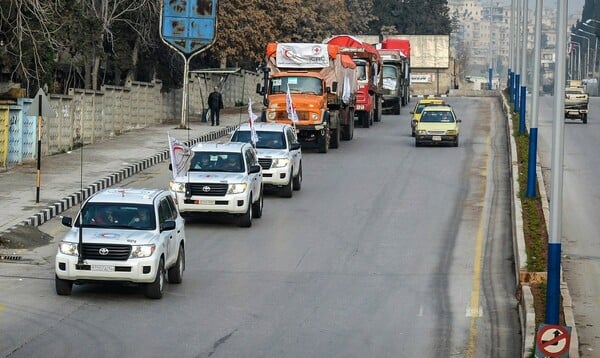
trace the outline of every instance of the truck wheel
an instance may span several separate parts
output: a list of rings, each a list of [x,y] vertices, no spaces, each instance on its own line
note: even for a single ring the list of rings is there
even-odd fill
[[[370,126],[370,122],[369,113],[364,111],[361,111],[358,115],[359,120],[361,123],[363,128],[369,128]]]
[[[382,118],[382,104],[381,104],[379,99],[377,97],[375,100],[374,113],[373,117],[375,122],[381,122]]]
[[[178,254],[177,260],[174,266],[168,269],[168,279],[169,283],[179,284],[182,283],[182,278],[185,267],[185,251],[183,245],[180,244]]]
[[[58,295],[65,296],[71,295],[72,291],[72,289],[73,281],[61,279],[57,276],[55,274],[55,286],[56,292]]]
[[[293,190],[298,191],[301,189],[302,177],[302,164],[300,161],[300,165],[298,173],[293,179]]]
[[[258,200],[252,204],[252,217],[255,218],[261,218],[262,216],[264,200],[263,191],[262,187],[261,186],[261,191],[259,200]]]
[[[250,202],[249,200],[247,211],[239,217],[238,226],[243,227],[251,227],[252,223],[252,215],[253,217],[252,210],[253,205],[252,202],[252,197],[250,197]]]
[[[392,110],[392,113],[396,115],[397,115],[401,114],[400,104],[399,104],[395,106],[394,106]]]
[[[339,127],[335,129],[330,129],[330,138],[331,136],[330,148],[334,148],[334,149],[339,147],[340,135],[340,131]]]
[[[328,129],[326,129],[324,134],[320,136],[319,140],[318,138],[319,148],[319,152],[322,153],[327,153],[329,149],[329,140]]]
[[[152,283],[146,284],[145,289],[145,293],[146,297],[153,299],[158,299],[162,298],[163,294],[164,286],[164,261],[161,257],[157,270],[155,279]]]

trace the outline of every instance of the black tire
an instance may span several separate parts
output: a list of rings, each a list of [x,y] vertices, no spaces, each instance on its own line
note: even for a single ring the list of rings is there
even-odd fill
[[[253,215],[252,211],[253,211],[252,197],[250,197],[250,202],[249,200],[247,211],[239,217],[238,226],[243,227],[251,227],[252,223],[252,219]]]
[[[415,139],[415,146],[417,147],[421,147],[422,145],[422,144],[419,140]]]
[[[454,147],[458,147],[459,145],[459,138],[457,135],[455,139],[452,143],[453,148]]]
[[[302,176],[302,164],[300,161],[300,165],[298,173],[293,179],[293,190],[297,191],[301,190]]]
[[[369,113],[365,111],[361,111],[358,115],[359,120],[363,128],[369,128],[370,126],[370,122]]]
[[[327,153],[329,149],[329,135],[327,134],[328,130],[328,128],[325,132],[325,134],[318,139],[319,143],[319,152],[322,153]]]
[[[152,283],[146,284],[145,289],[145,296],[152,299],[161,299],[163,295],[165,281],[164,268],[164,261],[161,257],[157,270],[155,279]]]
[[[587,124],[587,114],[582,114],[582,120],[583,124]]]
[[[183,245],[180,245],[179,248],[177,260],[174,266],[168,269],[168,279],[169,283],[179,284],[182,283],[183,272],[185,269],[185,251]]]
[[[380,99],[377,97],[375,97],[374,109],[374,113],[373,118],[374,122],[381,122],[382,120],[382,104],[380,103]]]
[[[61,279],[57,276],[55,274],[55,286],[56,292],[58,295],[65,296],[71,295],[72,291],[72,289],[73,281]]]
[[[402,114],[401,113],[401,108],[399,104],[398,105],[393,107],[392,113],[396,115]]]
[[[264,201],[264,197],[262,187],[261,189],[260,198],[256,202],[252,204],[252,217],[255,218],[260,218],[262,217]]]
[[[293,178],[290,178],[289,182],[285,186],[281,188],[280,192],[280,196],[282,197],[291,198],[293,195]]]
[[[330,138],[331,136],[330,148],[331,148],[335,149],[339,147],[340,137],[340,129],[339,127],[335,129],[330,129]]]

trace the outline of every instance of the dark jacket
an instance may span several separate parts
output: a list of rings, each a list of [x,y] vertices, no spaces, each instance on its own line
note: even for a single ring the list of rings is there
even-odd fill
[[[222,109],[223,107],[223,101],[221,93],[215,91],[211,93],[210,94],[208,98],[208,106],[212,109]]]

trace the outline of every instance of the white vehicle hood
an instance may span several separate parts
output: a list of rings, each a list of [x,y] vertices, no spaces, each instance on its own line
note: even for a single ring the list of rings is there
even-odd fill
[[[156,232],[147,230],[121,229],[88,228],[87,228],[83,227],[83,243],[90,243],[121,244],[146,244],[154,242],[158,236]],[[64,239],[64,241],[73,242],[78,242],[79,238],[79,228],[72,228],[67,234]]]
[[[245,173],[216,172],[215,172],[189,172],[188,175],[182,176],[177,177],[176,181],[181,183],[190,182],[196,183],[200,182],[205,183],[205,182],[218,183],[239,183],[244,181],[246,177]]]
[[[289,153],[287,150],[283,149],[274,149],[262,148],[258,148],[257,150],[259,158],[285,158],[289,157]]]

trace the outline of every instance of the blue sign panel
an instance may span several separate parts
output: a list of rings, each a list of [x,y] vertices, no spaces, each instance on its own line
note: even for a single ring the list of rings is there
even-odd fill
[[[215,37],[217,4],[217,0],[164,0],[162,23],[162,34],[163,40],[176,48],[185,54],[189,55],[194,53],[213,43]]]

